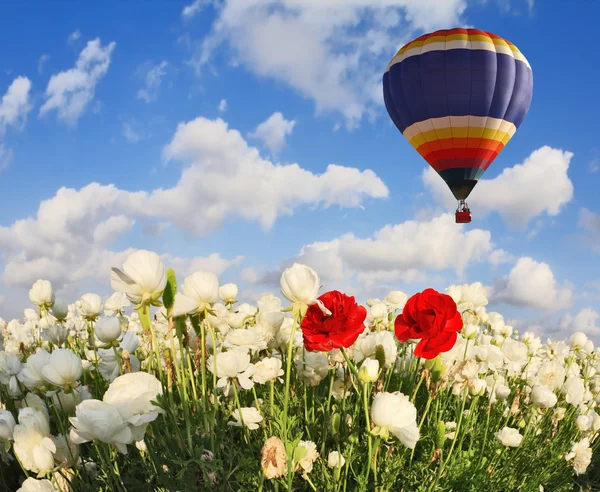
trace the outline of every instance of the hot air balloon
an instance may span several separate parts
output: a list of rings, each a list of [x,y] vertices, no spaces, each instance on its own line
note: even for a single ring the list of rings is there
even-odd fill
[[[465,201],[480,178],[514,134],[527,113],[532,99],[533,81],[531,66],[515,45],[494,34],[474,29],[457,28],[438,31],[420,36],[400,49],[390,62],[383,76],[383,89],[386,108],[395,125],[410,143],[444,180],[457,200],[456,223],[466,223],[471,221],[470,211]]]

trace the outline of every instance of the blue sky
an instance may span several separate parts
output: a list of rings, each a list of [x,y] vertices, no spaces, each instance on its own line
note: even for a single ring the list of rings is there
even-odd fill
[[[600,336],[600,211],[597,198],[600,164],[597,84],[600,77],[594,35],[600,4],[580,1],[576,7],[557,0],[407,0],[302,2],[298,0],[187,1],[181,2],[109,2],[77,8],[70,4],[38,2],[2,6],[0,77],[0,316],[21,316],[30,286],[37,278],[51,279],[59,294],[71,302],[88,290],[108,295],[109,266],[119,266],[133,247],[155,250],[182,276],[202,268],[215,271],[223,281],[236,281],[246,301],[276,288],[280,270],[295,260],[316,267],[326,289],[339,288],[366,300],[396,288],[411,294],[430,286],[441,290],[452,283],[480,281],[489,288],[491,305],[521,330],[533,326],[546,333],[579,329]],[[534,95],[528,117],[469,198],[475,220],[465,227],[453,223],[454,198],[395,128],[382,105],[381,74],[400,45],[427,31],[468,25],[495,33],[515,43],[528,58],[534,72]]]

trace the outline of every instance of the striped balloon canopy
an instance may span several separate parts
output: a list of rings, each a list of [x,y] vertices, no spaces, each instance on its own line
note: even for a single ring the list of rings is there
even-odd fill
[[[514,134],[527,113],[532,99],[533,77],[530,64],[516,46],[494,34],[474,29],[457,28],[425,34],[408,43],[398,51],[389,64],[383,77],[384,100],[388,113],[400,132],[445,181],[456,198],[463,203],[483,174]]]

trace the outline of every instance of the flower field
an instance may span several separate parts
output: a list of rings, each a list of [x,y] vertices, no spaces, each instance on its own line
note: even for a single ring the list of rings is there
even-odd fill
[[[337,291],[321,293],[317,271],[297,263],[281,274],[281,297],[266,294],[253,305],[237,301],[238,288],[233,284],[220,285],[214,273],[196,272],[180,283],[155,253],[142,250],[132,254],[121,268],[111,271],[112,296],[104,301],[96,294],[85,294],[72,305],[55,298],[50,282],[38,280],[29,293],[34,309],[27,309],[23,320],[0,321],[0,479],[9,491],[188,491],[192,490],[269,491],[571,491],[587,472],[598,447],[600,387],[600,354],[583,333],[574,333],[569,340],[542,340],[532,332],[518,333],[497,312],[487,312],[486,292],[480,283],[449,287],[444,293],[429,289],[411,296],[398,291],[360,306],[354,298]]]

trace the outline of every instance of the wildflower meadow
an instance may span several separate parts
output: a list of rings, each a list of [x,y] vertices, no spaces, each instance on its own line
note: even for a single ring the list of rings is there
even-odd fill
[[[272,491],[568,491],[587,472],[598,446],[600,387],[600,354],[584,333],[575,333],[567,340],[542,340],[531,332],[517,333],[498,312],[488,312],[486,292],[481,283],[449,286],[444,293],[429,289],[414,294],[392,291],[383,299],[370,299],[364,307],[340,291],[321,292],[318,272],[297,262],[281,274],[280,295],[263,295],[254,306],[241,301],[235,284],[220,285],[214,273],[196,272],[182,280],[155,253],[139,249],[109,275],[114,294],[105,300],[91,292],[70,304],[55,297],[50,281],[38,280],[28,293],[33,307],[25,311],[23,320],[2,321],[0,352],[0,480],[13,491],[187,491],[191,490]]]

